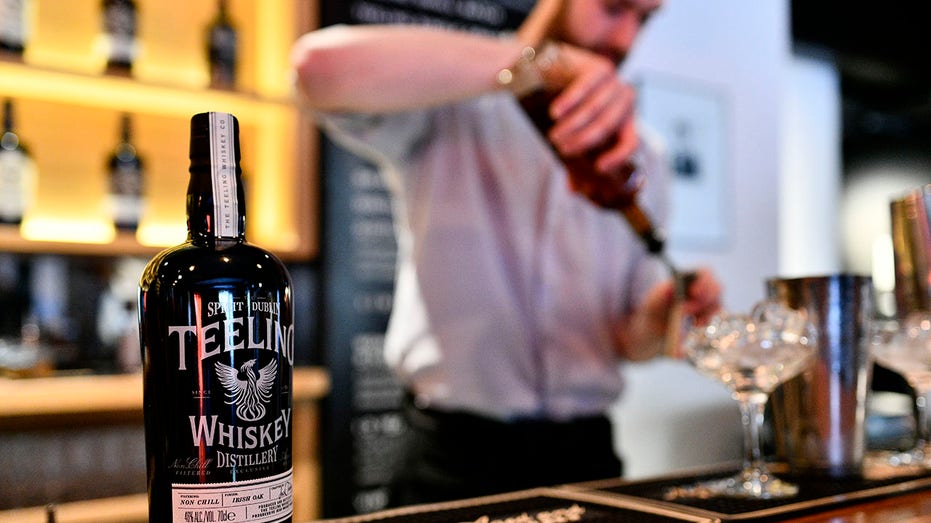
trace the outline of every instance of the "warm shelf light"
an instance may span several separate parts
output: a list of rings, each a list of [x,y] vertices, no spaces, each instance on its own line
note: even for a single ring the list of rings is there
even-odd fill
[[[26,217],[20,228],[21,235],[27,240],[36,241],[68,242],[77,243],[104,244],[112,242],[117,234],[114,227],[110,222],[92,219],[71,219],[44,217],[36,217],[32,218]]]
[[[167,247],[180,244],[186,239],[186,224],[182,222],[180,223],[144,223],[140,225],[136,233],[137,240],[141,245],[149,247]]]
[[[132,79],[111,76],[84,74],[32,67],[16,63],[0,61],[0,91],[19,97],[26,97],[67,104],[79,104],[119,111],[124,110],[128,107],[144,107],[148,113],[187,118],[199,112],[214,110],[233,113],[242,121],[262,120],[267,112],[286,111],[292,107],[287,99],[269,100],[238,93],[203,89],[194,89],[140,82]]]

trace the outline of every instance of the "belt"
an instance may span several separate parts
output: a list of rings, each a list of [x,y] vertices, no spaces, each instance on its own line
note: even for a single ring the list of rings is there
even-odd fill
[[[464,411],[444,411],[436,409],[417,407],[410,393],[405,394],[404,410],[412,429],[438,434],[447,434],[474,441],[489,439],[499,444],[508,440],[524,440],[531,437],[536,440],[545,439],[568,441],[576,438],[581,439],[591,438],[593,433],[602,433],[610,435],[611,427],[610,421],[605,415],[588,416],[559,421],[535,418],[521,418],[513,420],[503,421]]]

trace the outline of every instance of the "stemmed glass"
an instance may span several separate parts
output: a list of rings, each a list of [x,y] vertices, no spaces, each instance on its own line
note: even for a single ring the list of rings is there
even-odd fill
[[[928,416],[926,405],[928,393],[931,388],[931,313],[923,312],[916,312],[908,315],[901,323],[891,323],[895,328],[877,329],[873,342],[873,353],[878,363],[902,375],[909,385],[914,389],[916,401],[916,440],[913,448],[903,452],[892,452],[885,458],[888,465],[927,468],[931,468],[931,437],[929,437]]]
[[[742,471],[731,477],[670,488],[665,493],[665,499],[726,497],[747,498],[780,498],[794,496],[798,491],[797,486],[778,479],[769,472],[762,454],[760,439],[764,418],[764,409],[770,394],[778,385],[799,374],[808,367],[817,351],[814,326],[810,323],[804,310],[793,310],[775,301],[765,301],[756,305],[749,316],[735,314],[719,313],[707,326],[692,328],[685,339],[684,350],[688,359],[700,372],[721,382],[731,391],[731,396],[739,403],[744,434],[745,457]]]

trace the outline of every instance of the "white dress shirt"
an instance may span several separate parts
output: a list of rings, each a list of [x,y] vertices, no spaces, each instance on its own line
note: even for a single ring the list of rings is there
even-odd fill
[[[618,213],[601,209],[569,190],[565,169],[509,93],[501,92],[453,105],[393,114],[367,115],[320,115],[326,130],[337,141],[374,162],[385,177],[393,196],[398,242],[398,268],[393,309],[386,336],[385,359],[420,404],[443,410],[462,410],[503,420],[531,417],[561,420],[603,413],[622,391],[622,381],[612,333],[615,323],[664,275],[660,265],[648,254]],[[643,152],[646,181],[639,197],[642,205],[660,223],[665,219],[668,170],[657,153]]]

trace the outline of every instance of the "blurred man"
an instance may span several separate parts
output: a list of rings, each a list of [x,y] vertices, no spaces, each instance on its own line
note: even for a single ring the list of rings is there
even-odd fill
[[[411,442],[396,481],[394,505],[468,497],[537,486],[618,476],[622,472],[606,411],[622,391],[618,362],[656,356],[664,341],[673,293],[672,284],[617,212],[604,208],[604,190],[633,195],[656,219],[665,216],[667,176],[665,162],[637,135],[633,91],[616,73],[645,21],[661,6],[661,0],[540,0],[516,33],[497,37],[417,26],[335,26],[306,34],[295,44],[292,57],[299,93],[332,138],[379,165],[394,198],[399,254],[395,300],[386,338],[386,359],[409,393],[406,410],[411,426]],[[682,307],[701,322],[718,308],[720,286],[709,271],[700,271]],[[520,105],[520,99],[540,89],[553,95],[547,109],[553,124],[542,136]],[[593,155],[595,169],[588,174],[568,173],[562,158],[575,158]],[[636,154],[639,184],[631,190],[629,165]]]

